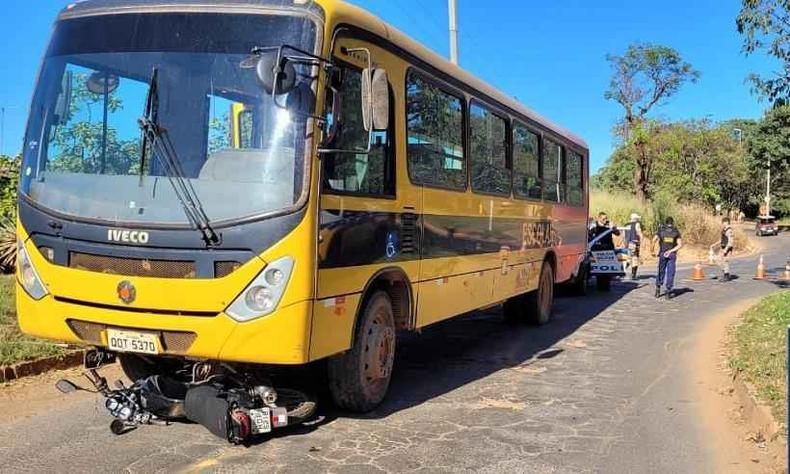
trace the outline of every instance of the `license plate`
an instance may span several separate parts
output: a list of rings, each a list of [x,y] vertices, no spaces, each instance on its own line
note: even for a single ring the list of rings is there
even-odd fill
[[[252,424],[252,434],[257,434],[268,433],[272,431],[271,420],[271,413],[270,408],[261,408],[259,409],[251,409],[249,413]]]
[[[593,251],[592,254],[595,259],[599,261],[612,261],[616,260],[616,253],[613,251]]]
[[[107,329],[107,337],[109,349],[120,352],[132,352],[157,355],[159,351],[158,337],[154,334],[122,330]]]

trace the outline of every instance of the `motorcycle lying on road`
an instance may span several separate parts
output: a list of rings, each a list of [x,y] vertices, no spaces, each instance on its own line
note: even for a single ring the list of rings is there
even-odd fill
[[[97,373],[99,368],[115,361],[115,354],[102,350],[94,349],[86,352],[84,375],[93,388],[88,389],[63,378],[56,383],[56,388],[63,393],[82,391],[100,394],[105,398],[105,407],[113,418],[109,429],[117,436],[142,425],[168,425],[173,422],[186,420],[200,424],[214,434],[234,444],[248,444],[258,436],[269,433],[274,429],[300,424],[310,420],[315,414],[317,405],[314,399],[301,391],[289,388],[273,388],[270,380],[253,371],[242,372],[226,364],[203,362],[186,363],[181,369],[171,374],[152,375],[136,380],[128,387],[119,379],[111,389],[106,379]]]

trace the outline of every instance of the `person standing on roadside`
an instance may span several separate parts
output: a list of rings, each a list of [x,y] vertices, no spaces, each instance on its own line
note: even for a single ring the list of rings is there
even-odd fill
[[[730,269],[730,258],[734,248],[734,232],[731,226],[731,220],[725,217],[722,221],[722,228],[720,240],[713,243],[710,247],[712,251],[717,245],[720,246],[720,252],[719,259],[722,272],[721,282],[727,282],[731,280]]]
[[[658,243],[658,274],[656,280],[655,298],[661,297],[661,289],[663,284],[666,290],[666,298],[671,300],[674,296],[673,294],[674,280],[676,271],[677,253],[682,247],[682,239],[679,230],[675,227],[673,217],[667,217],[664,224],[660,226],[653,240],[654,247]]]
[[[640,263],[640,249],[643,236],[641,222],[641,216],[633,212],[630,217],[630,223],[628,247],[630,256],[631,279],[636,281],[638,269]]]

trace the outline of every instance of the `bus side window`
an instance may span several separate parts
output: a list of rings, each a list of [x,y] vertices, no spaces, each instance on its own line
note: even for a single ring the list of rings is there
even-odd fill
[[[546,201],[555,202],[561,202],[561,186],[560,188],[561,176],[562,146],[549,139],[544,139],[544,145],[542,151],[542,159],[543,197]]]
[[[583,165],[584,161],[583,156],[572,151],[567,153],[566,180],[566,201],[571,205],[576,206],[580,206],[584,204],[583,198],[584,194],[584,169]]]
[[[253,110],[240,103],[234,103],[231,108],[233,120],[232,125],[232,136],[233,148],[238,149],[247,149],[254,148],[253,142],[254,122]]]
[[[539,136],[528,129],[522,124],[515,122],[513,129],[513,158],[514,192],[517,197],[525,198],[542,199],[542,186],[540,178]]]
[[[395,195],[394,162],[391,143],[391,134],[389,130],[374,132],[370,153],[328,153],[323,159],[323,189],[329,193],[370,195],[391,197]],[[362,114],[361,91],[361,71],[351,67],[344,67],[339,71],[340,83],[338,92],[341,96],[340,116],[330,118],[339,121],[340,125],[330,146],[334,149],[350,150],[363,149],[367,146],[368,133],[364,128]],[[332,89],[327,92],[327,105],[332,103]]]
[[[463,139],[464,133],[463,117],[464,113],[464,100],[444,91],[412,71],[407,74],[407,149],[409,175],[413,183],[460,190],[465,190],[467,182]]]
[[[476,102],[473,102],[470,108],[470,144],[472,189],[476,192],[509,196],[511,184],[511,172],[507,165],[507,128],[505,119],[498,116]]]

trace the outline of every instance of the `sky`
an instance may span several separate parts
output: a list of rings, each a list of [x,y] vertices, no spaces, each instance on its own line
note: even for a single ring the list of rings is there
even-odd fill
[[[580,0],[458,0],[460,65],[464,68],[558,124],[583,137],[590,146],[592,171],[600,168],[611,154],[614,145],[611,129],[621,115],[620,105],[603,99],[610,75],[606,54],[621,54],[632,42],[650,42],[675,47],[702,75],[698,83],[689,85],[656,112],[654,116],[674,120],[705,118],[718,121],[734,118],[758,118],[767,106],[751,94],[745,79],[750,72],[770,72],[775,64],[763,54],[745,58],[741,51],[741,38],[734,27],[741,0],[603,0],[595,2]],[[0,45],[0,107],[5,109],[4,129],[0,142],[0,154],[14,154],[19,152],[36,74],[56,13],[69,2],[65,0],[3,0],[4,13],[0,18],[3,40]],[[449,55],[446,0],[352,0],[440,54]]]

